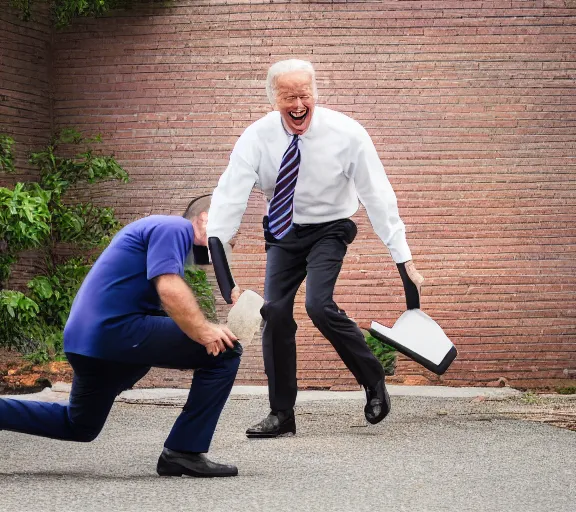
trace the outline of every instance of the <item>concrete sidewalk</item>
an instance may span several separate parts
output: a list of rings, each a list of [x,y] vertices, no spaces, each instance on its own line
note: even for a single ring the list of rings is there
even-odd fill
[[[158,478],[154,469],[161,448],[186,396],[181,390],[133,390],[122,394],[98,440],[88,444],[69,443],[0,431],[0,510],[14,512],[130,511],[281,512],[365,511],[382,510],[421,512],[451,511],[572,512],[576,501],[576,433],[541,423],[516,419],[545,405],[510,389],[403,388],[391,385],[393,412],[380,425],[369,426],[363,418],[364,397],[357,393],[302,392],[297,409],[298,436],[271,440],[248,440],[244,434],[246,427],[260,420],[268,411],[265,390],[237,387],[227,404],[215,435],[210,454],[214,460],[238,464],[240,475],[234,479]],[[546,403],[546,410],[576,412],[576,400],[558,398]],[[30,398],[66,398],[66,387],[37,394]],[[424,396],[428,393],[456,393],[459,397]]]
[[[512,388],[460,387],[386,385],[390,396],[404,396],[438,398],[471,398],[480,397],[496,399],[522,396],[521,392]],[[119,397],[117,401],[146,401],[185,400],[188,395],[188,389],[162,388],[151,388],[147,389],[134,389],[123,392]],[[298,391],[297,403],[322,400],[360,400],[365,399],[364,391]],[[57,382],[50,388],[46,388],[41,392],[30,394],[4,395],[4,398],[10,398],[45,401],[55,401],[67,399],[72,385],[65,383]],[[267,396],[268,390],[266,386],[234,386],[231,393],[232,396]]]

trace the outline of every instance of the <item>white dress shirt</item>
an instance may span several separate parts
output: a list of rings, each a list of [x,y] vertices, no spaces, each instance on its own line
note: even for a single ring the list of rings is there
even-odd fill
[[[322,107],[315,107],[310,127],[300,138],[299,144],[301,159],[294,197],[293,222],[297,224],[315,224],[351,217],[358,209],[360,200],[365,207],[374,230],[388,248],[394,261],[399,263],[411,260],[411,253],[406,240],[405,227],[399,215],[396,196],[390,184],[371,138],[360,124],[344,114]],[[239,138],[231,154],[229,165],[219,180],[217,188],[213,192],[207,227],[208,237],[218,237],[225,244],[237,233],[252,189],[255,185],[265,194],[268,204],[272,198],[283,155],[291,141],[292,135],[286,131],[278,111],[273,111],[249,126]]]

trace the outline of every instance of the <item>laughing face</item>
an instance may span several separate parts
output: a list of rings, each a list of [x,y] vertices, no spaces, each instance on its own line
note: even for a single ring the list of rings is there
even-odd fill
[[[309,73],[302,71],[286,73],[278,76],[275,81],[276,102],[274,106],[280,113],[287,129],[294,134],[301,135],[306,132],[310,125],[314,109],[315,103],[312,79]]]

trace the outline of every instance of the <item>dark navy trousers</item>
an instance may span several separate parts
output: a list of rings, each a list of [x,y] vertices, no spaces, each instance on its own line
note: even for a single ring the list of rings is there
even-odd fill
[[[122,354],[122,360],[101,359],[72,353],[66,354],[74,372],[73,383],[68,403],[52,403],[7,399],[0,399],[0,429],[63,440],[86,442],[94,440],[102,429],[117,395],[130,388],[144,376],[151,367],[160,367],[195,370],[188,399],[164,444],[167,448],[182,452],[207,452],[219,417],[229,395],[239,366],[242,348],[239,344],[216,357],[207,354],[205,348],[187,337],[169,317],[146,317],[147,337],[129,352]]]
[[[268,379],[270,406],[273,412],[292,409],[295,404],[297,393],[296,323],[293,317],[294,299],[301,284],[306,277],[306,296],[305,307],[309,317],[325,338],[329,340],[344,363],[360,385],[373,386],[383,377],[382,365],[370,350],[360,329],[335,302],[333,296],[335,286],[349,244],[353,242],[357,232],[356,223],[347,219],[312,225],[293,224],[291,229],[280,241],[272,237],[268,229],[268,220],[265,216],[264,224],[267,258],[264,295],[265,303],[261,311],[265,323],[262,336],[264,365]]]

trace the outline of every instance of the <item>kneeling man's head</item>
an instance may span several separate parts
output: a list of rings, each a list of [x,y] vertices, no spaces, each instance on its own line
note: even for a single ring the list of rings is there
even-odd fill
[[[193,259],[196,264],[204,265],[209,264],[209,259],[207,247],[208,243],[207,228],[208,216],[211,200],[211,194],[200,196],[191,201],[186,210],[183,217],[189,220],[192,224],[194,232],[193,253]],[[188,258],[187,263],[192,263],[191,260],[192,253]]]

